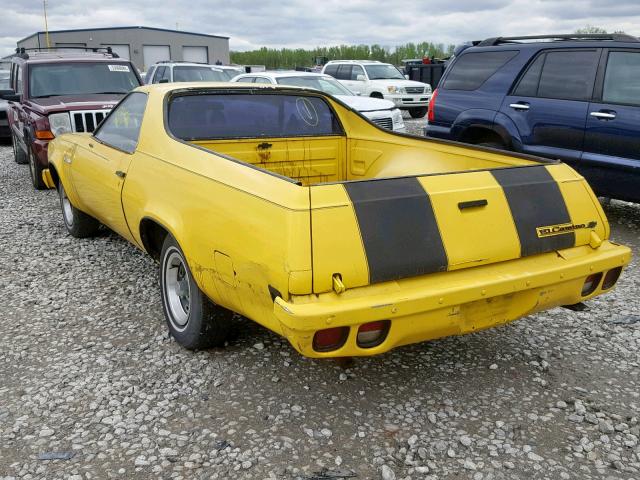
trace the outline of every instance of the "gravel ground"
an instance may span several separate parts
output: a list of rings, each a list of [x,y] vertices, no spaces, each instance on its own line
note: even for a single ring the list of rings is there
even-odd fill
[[[615,239],[632,247],[637,255],[614,292],[589,302],[589,311],[552,310],[488,331],[401,348],[374,358],[358,359],[346,370],[335,362],[303,359],[282,339],[247,320],[238,319],[235,338],[223,349],[192,353],[181,348],[166,335],[154,262],[106,229],[98,239],[76,240],[65,233],[55,192],[34,192],[28,184],[28,167],[14,164],[10,146],[0,146],[0,262],[5,266],[0,281],[2,303],[0,349],[0,479],[100,479],[105,478],[246,479],[403,479],[640,479],[639,413],[640,281],[640,207],[619,202],[606,206]],[[425,122],[406,120],[413,130]]]

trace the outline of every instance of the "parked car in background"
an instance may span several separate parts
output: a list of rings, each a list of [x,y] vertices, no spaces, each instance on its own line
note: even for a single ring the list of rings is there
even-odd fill
[[[404,75],[393,65],[374,61],[337,60],[326,63],[321,73],[330,75],[337,79],[350,90],[361,95],[390,100],[401,110],[408,110],[412,118],[421,118],[425,116],[432,91],[430,85],[406,79]]]
[[[55,139],[50,148],[50,169],[43,175],[49,186],[58,188],[63,222],[71,236],[86,237],[96,234],[101,222],[160,261],[160,297],[170,333],[181,345],[195,350],[225,343],[233,310],[285,337],[299,353],[315,358],[375,355],[403,345],[450,335],[470,333],[512,321],[529,313],[580,302],[611,290],[630,259],[631,249],[608,241],[609,229],[603,210],[583,178],[562,162],[403,135],[382,130],[329,94],[306,88],[239,83],[221,85],[175,83],[143,86],[126,96],[93,134],[69,134]]]
[[[229,81],[238,75],[245,73],[245,69],[239,66],[220,65],[216,65],[216,68],[221,69],[225,76],[227,81]]]
[[[239,75],[232,80],[233,82],[252,83],[268,83],[272,84],[314,88],[334,96],[367,117],[375,124],[383,128],[400,132],[405,132],[406,130],[400,110],[390,101],[369,97],[357,96],[332,77],[328,75],[317,73],[294,71],[279,71],[275,72],[265,72]]]
[[[93,132],[112,107],[131,90],[141,85],[137,70],[130,61],[122,59],[108,51],[102,53],[93,51],[32,51],[21,49],[12,59],[9,90],[3,94],[4,99],[10,101],[8,118],[11,132],[15,162],[29,164],[33,186],[37,189],[45,188],[41,172],[48,166],[47,150],[50,141],[61,134],[69,132]]]
[[[145,77],[146,84],[181,82],[206,81],[222,82],[227,81],[227,77],[222,70],[218,66],[199,63],[184,62],[176,61],[163,61],[154,65],[149,68]]]
[[[454,140],[560,159],[575,167],[589,182],[598,195],[640,203],[640,42],[636,37],[620,34],[598,34],[586,35],[571,34],[525,37],[491,38],[461,51],[447,70],[432,98],[425,134],[430,137]]]
[[[10,132],[8,120],[8,102],[0,98],[0,139],[5,139],[10,138]],[[10,90],[10,70],[0,70],[0,92]]]

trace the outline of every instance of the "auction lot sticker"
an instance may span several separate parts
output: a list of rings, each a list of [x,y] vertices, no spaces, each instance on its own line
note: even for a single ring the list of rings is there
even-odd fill
[[[108,69],[113,72],[129,72],[130,70],[128,66],[126,65],[108,65]]]

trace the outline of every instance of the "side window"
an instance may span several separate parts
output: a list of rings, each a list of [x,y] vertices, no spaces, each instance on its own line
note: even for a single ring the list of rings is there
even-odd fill
[[[154,76],[152,82],[152,83],[156,84],[159,83],[160,78],[166,67],[162,66],[158,67],[156,67]]]
[[[336,77],[337,72],[338,68],[338,65],[332,64],[326,67],[324,71],[325,74],[330,75],[334,77]]]
[[[519,96],[524,96],[535,97],[537,93],[540,76],[545,58],[545,54],[540,54],[528,68],[518,84],[514,92],[514,95]]]
[[[255,77],[242,77],[237,80],[237,82],[246,83],[254,83],[255,79]]]
[[[541,74],[537,93],[538,97],[572,100],[589,100],[592,96],[595,76],[599,59],[598,51],[577,51],[553,51],[547,52]]]
[[[364,70],[361,66],[355,65],[352,68],[351,75],[350,79],[356,81],[354,80],[358,80],[357,77],[359,75],[365,76]]]
[[[271,81],[265,78],[261,77],[256,77],[254,83],[269,84],[271,84]]]
[[[128,153],[133,153],[137,146],[141,126],[144,112],[147,100],[147,94],[135,92],[128,95],[104,120],[94,135],[99,141],[105,144]]]
[[[342,80],[350,80],[351,78],[351,71],[352,67],[353,66],[344,64],[339,66],[337,73],[335,77],[336,78]]]
[[[460,90],[471,91],[477,89],[504,65],[519,53],[510,49],[509,51],[482,52],[463,53],[454,63],[444,82],[443,88],[451,90]]]
[[[615,51],[609,53],[604,81],[602,96],[602,101],[606,103],[616,103],[634,105],[640,105],[640,52],[625,52]]]
[[[145,81],[147,83],[152,83],[156,69],[156,67],[151,67],[147,72],[146,74]]]
[[[23,92],[23,71],[22,73],[23,68],[17,64],[16,69],[16,76],[15,93],[18,94],[22,94]]]

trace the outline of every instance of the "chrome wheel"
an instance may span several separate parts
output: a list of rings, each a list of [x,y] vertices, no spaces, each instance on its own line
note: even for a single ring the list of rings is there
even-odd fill
[[[74,218],[73,209],[71,204],[67,196],[62,184],[61,182],[59,186],[60,192],[60,198],[63,216],[65,222],[68,227],[72,227],[74,222]]]
[[[164,294],[166,305],[169,315],[169,319],[173,327],[178,331],[183,331],[186,327],[189,319],[190,301],[190,287],[189,276],[184,258],[181,253],[177,248],[172,246],[168,250],[165,256],[163,268],[164,290]]]

